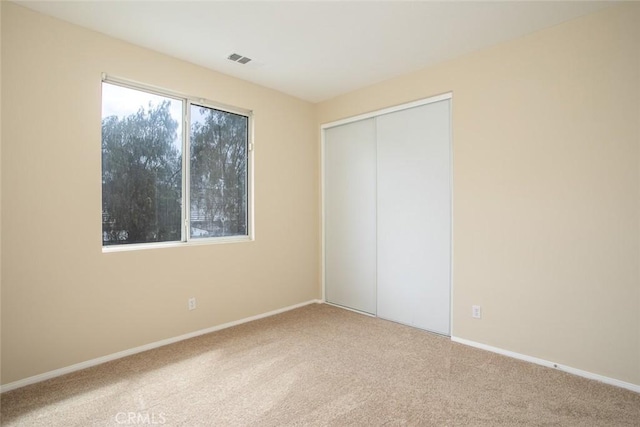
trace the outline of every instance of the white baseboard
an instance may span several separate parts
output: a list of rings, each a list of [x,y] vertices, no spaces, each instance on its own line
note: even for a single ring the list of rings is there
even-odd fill
[[[316,299],[275,310],[265,313],[249,317],[204,329],[171,338],[166,339],[141,346],[115,353],[44,373],[3,385],[0,385],[0,393],[2,393],[22,387],[74,372],[111,361],[181,341],[256,320],[271,316],[312,304],[317,303],[322,303],[321,300]]]
[[[578,376],[594,380],[640,393],[640,385],[630,383],[575,368],[558,364],[553,362],[499,348],[461,338],[452,336],[451,340],[455,342],[485,350],[495,353],[536,364],[547,367],[560,370]]]

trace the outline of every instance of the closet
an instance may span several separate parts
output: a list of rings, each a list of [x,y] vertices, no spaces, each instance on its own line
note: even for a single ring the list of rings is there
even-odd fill
[[[450,336],[451,252],[451,158],[450,113],[451,95],[448,94],[342,121],[323,125],[323,223],[324,245],[324,297],[327,302],[405,324]]]

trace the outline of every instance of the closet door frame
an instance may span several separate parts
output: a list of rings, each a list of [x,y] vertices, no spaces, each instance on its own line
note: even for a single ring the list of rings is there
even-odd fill
[[[322,263],[321,267],[322,299],[323,303],[331,304],[326,301],[325,262],[326,264],[325,248],[325,170],[326,166],[325,161],[325,131],[330,128],[358,121],[377,117],[382,115],[404,110],[429,104],[446,100],[450,100],[452,112],[453,97],[451,92],[442,94],[370,112],[347,118],[327,123],[321,125],[321,196],[321,251]],[[450,142],[449,146],[450,154],[449,177],[451,222],[450,231],[449,275],[450,279],[449,287],[450,289],[450,303],[449,312],[450,322],[449,335],[453,337],[453,226],[453,193],[454,189],[453,184],[453,145],[452,120],[450,117]],[[370,316],[376,317],[371,314],[348,308],[349,307],[338,306],[342,308]]]

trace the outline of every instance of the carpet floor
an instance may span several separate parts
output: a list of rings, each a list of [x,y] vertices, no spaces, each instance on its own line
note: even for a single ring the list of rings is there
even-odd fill
[[[452,342],[448,338],[330,306],[314,304],[295,310],[138,354],[5,393],[0,397],[2,426],[104,426],[137,425],[195,426],[397,426],[640,426],[640,394]]]

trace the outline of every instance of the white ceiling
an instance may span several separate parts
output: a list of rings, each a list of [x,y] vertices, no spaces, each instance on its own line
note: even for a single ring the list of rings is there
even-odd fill
[[[589,1],[516,2],[354,1],[194,1],[17,1],[22,5],[49,15],[227,74],[281,91],[312,102],[322,101],[359,88],[539,30],[595,11],[614,3]],[[235,52],[253,59],[247,66],[229,61],[226,57]]]

